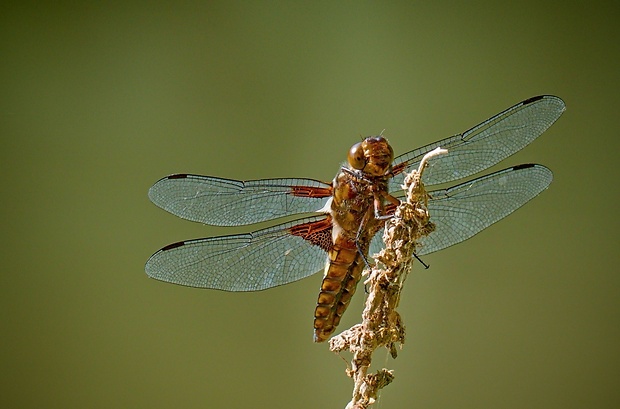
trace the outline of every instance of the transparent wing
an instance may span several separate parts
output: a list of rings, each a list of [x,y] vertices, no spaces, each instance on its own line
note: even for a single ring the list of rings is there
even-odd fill
[[[428,207],[431,216],[430,220],[436,225],[435,231],[420,240],[420,246],[416,254],[423,255],[438,251],[468,239],[507,216],[535,197],[548,187],[553,178],[552,172],[542,165],[526,164],[506,169],[463,183],[447,189],[431,191]],[[383,246],[382,231],[372,239],[371,254],[378,252]]]
[[[436,226],[436,231],[420,240],[421,247],[418,254],[422,255],[434,252],[464,241],[512,213],[546,189],[552,181],[553,177],[552,172],[544,166],[528,164],[517,166],[494,173],[448,189],[430,192],[433,198],[429,203],[429,211],[431,215],[431,220]]]
[[[389,190],[393,192],[401,189],[405,173],[417,168],[423,156],[431,150],[439,146],[448,150],[448,154],[431,159],[423,177],[424,183],[428,186],[444,183],[463,178],[485,170],[525,147],[552,125],[560,116],[565,109],[564,101],[555,96],[546,95],[530,98],[515,105],[462,133],[436,142],[398,156],[393,163],[393,168],[397,175],[390,181]]]
[[[244,181],[188,174],[179,174],[165,177],[156,182],[149,190],[149,197],[154,204],[175,215],[188,220],[219,226],[234,226],[251,224],[295,214],[314,212],[322,208],[331,194],[331,185],[311,179],[271,179]]]
[[[255,291],[269,288],[299,280],[315,273],[324,267],[326,260],[326,253],[322,246],[331,244],[331,222],[324,216],[317,216],[278,225],[251,233],[192,240],[172,244],[163,248],[151,256],[145,265],[145,271],[151,278],[182,285],[232,291]]]

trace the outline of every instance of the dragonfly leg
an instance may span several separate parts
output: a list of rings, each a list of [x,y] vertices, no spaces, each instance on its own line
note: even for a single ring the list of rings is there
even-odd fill
[[[374,205],[375,218],[378,220],[385,220],[394,217],[394,214],[379,214],[383,212],[382,201],[375,194]],[[396,198],[388,193],[384,193],[383,198],[384,198],[396,206],[400,205],[400,201]],[[428,265],[420,258],[414,252],[413,254],[416,259],[427,269],[431,266]]]
[[[394,214],[385,214],[385,209],[383,203],[383,198],[396,206],[400,205],[401,202],[398,199],[386,192],[385,192],[380,195],[375,193],[373,203],[374,211],[374,215],[375,219],[380,220],[386,220],[392,218]]]
[[[427,269],[431,266],[429,265],[428,265],[414,252],[413,254],[416,259],[423,265],[425,269]]]
[[[366,268],[371,268],[370,264],[367,257],[367,253],[369,246],[368,242],[362,244],[362,237],[364,230],[365,232],[365,227],[372,214],[372,210],[369,209],[366,213],[362,219],[355,238],[355,244],[358,252],[361,256],[364,261]]]

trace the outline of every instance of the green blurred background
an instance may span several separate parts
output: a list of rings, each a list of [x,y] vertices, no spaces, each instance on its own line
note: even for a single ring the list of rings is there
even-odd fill
[[[378,363],[395,369],[396,379],[381,395],[382,408],[620,408],[620,341],[618,183],[620,14],[614,2],[226,2],[192,3],[163,2],[69,3],[0,6],[0,167],[2,231],[0,407],[91,408],[344,407],[352,392],[343,361],[322,345],[312,344],[312,318],[320,276],[264,292],[239,294],[179,287],[148,279],[142,269],[148,256],[173,241],[240,231],[191,224],[161,211],[149,202],[146,190],[160,177],[179,171],[236,178],[301,177],[331,180],[349,147],[362,136],[385,131],[397,154],[461,131],[521,100],[539,94],[556,94],[566,101],[568,112],[536,142],[500,165],[541,162],[555,171],[552,187],[521,210],[467,242],[425,258],[433,267],[424,271],[418,264],[407,282],[400,310],[408,329],[408,341],[396,362],[377,356]],[[364,296],[360,291],[340,327],[358,322]]]

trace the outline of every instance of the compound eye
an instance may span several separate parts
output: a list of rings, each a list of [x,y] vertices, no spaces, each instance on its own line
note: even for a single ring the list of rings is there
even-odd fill
[[[364,155],[364,151],[361,142],[352,146],[348,154],[348,162],[350,166],[354,169],[358,170],[362,170],[366,165],[366,161]]]

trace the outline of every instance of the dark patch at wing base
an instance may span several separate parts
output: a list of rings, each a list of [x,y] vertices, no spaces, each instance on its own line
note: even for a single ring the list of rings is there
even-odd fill
[[[332,223],[331,216],[328,216],[321,220],[301,224],[290,227],[289,230],[293,235],[301,237],[314,245],[322,248],[323,250],[328,251],[332,248],[333,244],[332,239]]]

